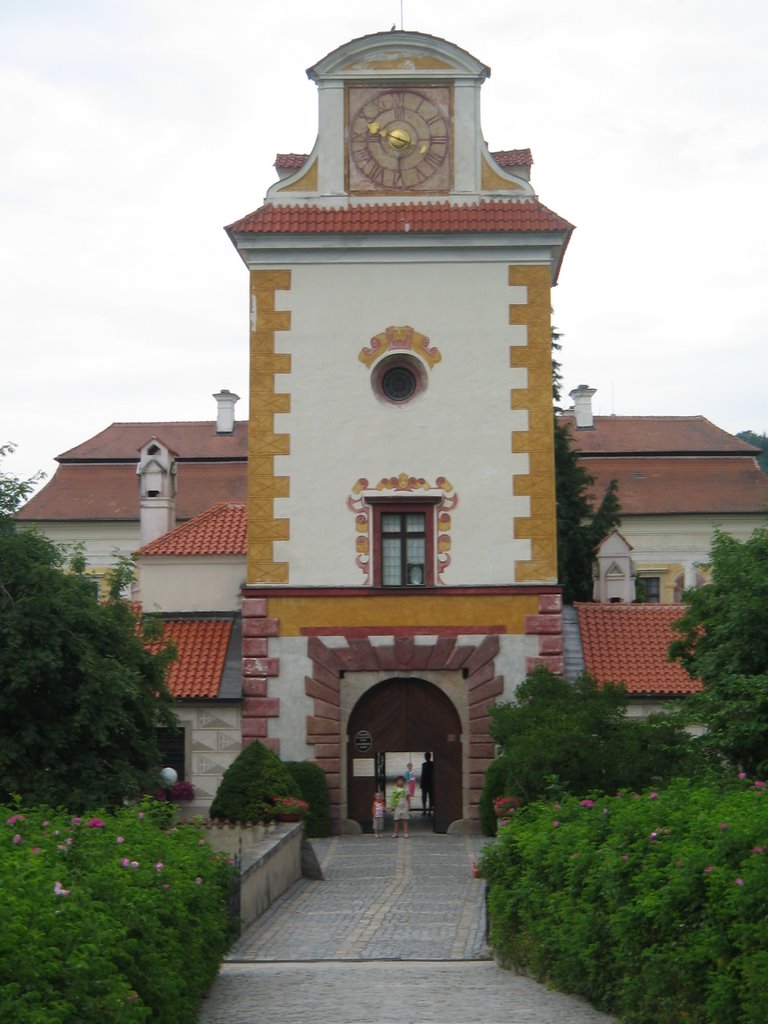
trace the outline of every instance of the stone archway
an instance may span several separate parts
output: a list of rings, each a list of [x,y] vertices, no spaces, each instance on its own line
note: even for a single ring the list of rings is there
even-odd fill
[[[450,698],[436,685],[419,678],[399,677],[381,682],[365,692],[356,703],[349,717],[348,730],[347,789],[348,817],[364,825],[370,817],[370,806],[375,787],[375,767],[377,759],[393,751],[414,751],[414,761],[422,762],[421,752],[429,750],[434,757],[434,806],[433,825],[436,832],[444,832],[452,822],[462,818],[462,727],[460,717]],[[360,749],[361,736],[364,749]]]
[[[420,636],[417,644],[414,635],[393,637],[389,642],[371,642],[371,636],[357,634],[344,637],[345,644],[326,642],[321,636],[308,636],[307,652],[312,664],[312,676],[305,678],[305,693],[313,699],[314,713],[307,718],[307,742],[314,747],[316,763],[325,771],[330,793],[332,826],[335,832],[341,831],[347,818],[346,787],[341,784],[346,751],[346,736],[342,735],[341,686],[346,672],[377,672],[409,677],[425,672],[459,672],[465,680],[469,725],[465,739],[466,744],[464,785],[467,796],[464,814],[474,827],[479,827],[477,805],[486,769],[494,757],[494,745],[489,733],[490,719],[487,707],[504,692],[504,679],[496,673],[495,660],[499,652],[499,636],[494,633],[485,637],[478,643],[462,643],[462,637],[444,635]]]

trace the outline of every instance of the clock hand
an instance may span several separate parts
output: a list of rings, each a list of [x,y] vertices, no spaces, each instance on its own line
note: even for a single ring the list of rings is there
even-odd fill
[[[402,150],[410,146],[415,144],[406,130],[401,128],[390,130],[383,128],[376,122],[370,122],[368,126],[369,133],[373,135],[377,135],[388,140],[393,148],[397,150]],[[419,151],[422,155],[426,153],[429,147],[428,142],[423,142],[419,144]]]

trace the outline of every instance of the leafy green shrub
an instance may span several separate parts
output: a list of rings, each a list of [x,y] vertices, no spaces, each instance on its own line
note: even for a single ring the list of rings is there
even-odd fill
[[[295,796],[303,799],[304,794],[284,763],[262,743],[255,741],[243,749],[225,772],[210,808],[210,817],[235,822],[253,822],[270,819],[271,798],[275,796]]]
[[[500,961],[520,967],[558,988],[583,995],[597,1007],[618,1016],[623,1024],[666,1024],[683,1020],[698,1024],[763,1024],[768,1014],[768,786],[744,779],[736,786],[714,786],[678,781],[665,790],[579,800],[569,797],[555,805],[541,803],[525,806],[499,834],[498,844],[485,850],[479,869],[490,883],[491,942]]]
[[[480,802],[480,821],[488,835],[496,831],[491,801],[500,794],[516,795],[524,802],[550,797],[556,793],[579,795],[598,789],[604,792],[662,784],[676,776],[693,775],[706,768],[706,755],[679,723],[659,714],[643,720],[626,718],[626,693],[622,686],[598,685],[587,675],[572,683],[539,667],[518,687],[515,703],[500,704],[491,709],[491,733],[503,752],[489,768]]]
[[[0,1019],[18,1024],[80,1024],[85,1021],[167,1024],[193,1024],[203,998],[234,935],[228,916],[228,900],[233,878],[231,865],[207,846],[201,830],[192,826],[158,828],[155,811],[163,821],[167,812],[148,801],[137,807],[75,818],[59,810],[0,807],[0,876],[3,880],[3,925],[0,931]]]
[[[305,799],[309,804],[309,810],[305,819],[305,837],[310,838],[328,837],[331,833],[331,828],[328,787],[325,774],[319,766],[311,762],[284,762],[295,781],[300,787]]]

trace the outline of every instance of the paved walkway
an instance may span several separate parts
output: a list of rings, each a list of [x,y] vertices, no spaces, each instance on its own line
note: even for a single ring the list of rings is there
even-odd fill
[[[324,881],[301,880],[246,931],[232,949],[199,1015],[199,1024],[251,1024],[266,1019],[272,1024],[307,1021],[317,1024],[498,1024],[610,1024],[612,1019],[575,998],[551,992],[531,980],[503,970],[494,963],[485,941],[484,882],[473,877],[472,867],[485,841],[482,837],[441,836],[421,831],[418,820],[410,840],[351,835],[311,841],[324,872]]]

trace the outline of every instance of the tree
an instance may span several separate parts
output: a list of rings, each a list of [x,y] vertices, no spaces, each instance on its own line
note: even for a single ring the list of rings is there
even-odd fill
[[[768,473],[768,435],[765,433],[759,435],[749,429],[738,433],[734,436],[760,449],[761,453],[757,457],[758,464],[764,473]]]
[[[27,498],[38,482],[44,478],[44,474],[40,471],[28,480],[21,480],[14,475],[0,470],[0,516],[9,516],[13,514],[23,501]],[[15,445],[11,443],[0,444],[0,459],[12,454],[15,450]]]
[[[689,590],[682,595],[687,609],[674,626],[679,636],[670,646],[670,657],[679,661],[691,677],[704,683],[704,691],[687,699],[683,712],[686,720],[707,726],[704,742],[750,774],[768,773],[768,577],[768,527],[762,527],[742,542],[721,531],[716,531],[711,551],[711,582],[706,586]]]
[[[587,674],[572,683],[539,666],[517,689],[514,703],[501,704],[491,709],[491,735],[503,750],[488,770],[480,806],[481,820],[487,831],[492,815],[492,799],[501,794],[513,795],[526,802],[564,793],[585,796],[595,790],[612,793],[620,789],[638,789],[668,781],[677,774],[686,774],[704,766],[701,755],[681,724],[662,714],[639,720],[626,718],[626,692],[620,685],[599,685]]]
[[[144,646],[149,636],[129,605],[118,598],[126,568],[115,572],[110,600],[101,605],[84,571],[82,555],[70,556],[36,531],[18,527],[7,513],[9,505],[23,497],[23,484],[4,473],[1,484],[8,505],[0,519],[0,800],[18,793],[25,802],[67,807],[72,811],[121,803],[125,798],[156,787],[160,758],[156,738],[156,727],[177,725],[163,678],[174,652],[166,648],[154,655]]]
[[[563,587],[563,598],[566,603],[591,600],[593,583],[592,572],[595,548],[602,538],[621,523],[617,481],[612,479],[596,511],[588,491],[594,483],[594,479],[579,462],[577,453],[573,449],[568,428],[555,418],[555,483],[557,514],[558,581]]]
[[[557,536],[558,582],[563,586],[563,599],[567,604],[577,600],[587,601],[592,599],[594,550],[601,539],[620,525],[621,509],[618,496],[618,484],[616,480],[611,481],[596,511],[589,492],[595,482],[594,477],[581,465],[573,448],[569,429],[558,420],[562,391],[562,374],[560,361],[553,357],[552,362],[553,399],[555,404],[554,439],[555,483],[557,514]],[[562,333],[554,325],[551,330],[551,342],[553,353],[560,353]]]

